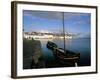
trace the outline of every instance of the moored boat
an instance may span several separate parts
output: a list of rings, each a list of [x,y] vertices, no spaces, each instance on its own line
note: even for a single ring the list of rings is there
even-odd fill
[[[64,51],[62,48],[55,48],[55,51],[54,49],[53,53],[56,58],[57,59],[61,62],[66,63],[73,63],[73,64],[78,62],[80,58],[80,54],[79,53],[75,53],[71,51],[67,50]]]
[[[65,50],[61,48],[57,47],[57,45],[55,43],[51,42],[47,42],[47,48],[52,50],[55,57],[59,62],[64,63],[68,63],[73,64],[78,63],[78,62],[80,58],[80,54],[78,53],[73,52],[68,50]]]

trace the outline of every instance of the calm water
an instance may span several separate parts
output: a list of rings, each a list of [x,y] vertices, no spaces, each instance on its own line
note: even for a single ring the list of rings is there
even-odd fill
[[[90,43],[90,39],[67,39],[66,42],[66,49],[77,53],[80,53],[80,60],[78,64],[78,66],[90,66],[91,64],[91,57],[90,59],[91,55],[91,52],[90,45],[91,47]],[[59,67],[68,66],[66,65],[60,65],[56,60],[51,50],[50,50],[46,47],[47,41],[51,41],[57,44],[59,46],[57,47],[63,48],[64,43],[62,39],[55,39],[57,40],[53,39],[41,39],[40,42],[41,40],[42,48],[42,53],[43,53],[46,65],[48,68],[53,67]]]

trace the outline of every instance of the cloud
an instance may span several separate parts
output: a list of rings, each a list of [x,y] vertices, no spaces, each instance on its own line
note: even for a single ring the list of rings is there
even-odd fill
[[[34,22],[34,23],[29,24],[27,28],[26,29],[26,30],[31,31],[33,30],[33,26],[34,28],[35,26],[34,31],[38,31],[38,30],[42,29],[41,26],[44,26],[43,28],[45,29],[43,30],[48,30],[45,28],[46,26],[45,27],[46,23],[44,21],[43,23],[43,25],[41,25],[42,23],[40,25],[38,21],[39,19],[38,20],[37,18],[42,18],[46,20],[43,20],[46,21],[47,20],[47,22],[50,22],[48,20],[59,20],[62,21],[63,17],[63,13],[61,12],[47,11],[38,11],[28,10],[24,10],[23,12],[23,16],[26,16],[31,18],[35,18],[37,19],[35,20],[35,19],[34,20],[32,19]],[[70,27],[77,26],[76,28],[80,28],[80,29],[82,32],[82,28],[84,31],[85,25],[87,28],[86,24],[90,24],[90,17],[87,17],[91,15],[88,13],[83,13],[69,12],[64,12],[64,19],[66,23],[64,24],[69,24],[67,25],[72,26],[67,28],[72,29],[72,31],[76,31],[75,30],[77,31],[77,29],[74,29],[74,30]],[[54,24],[55,23],[51,23],[51,25],[49,24],[51,26],[53,26],[50,28],[49,27],[49,31],[54,32],[59,32],[61,29],[60,30],[56,28],[58,27],[56,27],[58,25],[54,25],[56,26],[54,27],[53,28]],[[80,27],[80,25],[84,25],[82,26]],[[86,19],[83,19],[84,18]]]
[[[62,20],[63,18],[63,12],[47,11],[35,11],[29,10],[24,10],[23,12],[25,17],[26,16],[35,17],[47,19]],[[81,13],[69,12],[65,12],[64,15],[64,19],[67,20],[72,18],[75,17],[78,19],[79,18],[82,16],[86,16],[90,14],[85,13]]]
[[[63,18],[63,13],[61,12],[47,11],[36,11],[28,10],[24,10],[23,13],[24,16],[27,16],[32,18],[36,17],[50,20],[62,20]],[[91,14],[87,13],[81,13],[69,12],[65,12],[64,15],[64,20],[69,20],[75,18],[76,18],[78,22],[77,23],[77,24],[85,23],[89,22],[87,23],[90,23],[90,20],[86,21],[79,21],[82,19],[80,19],[82,16],[85,17]],[[76,23],[75,23],[75,24],[76,24]]]
[[[36,11],[24,10],[24,16],[36,17],[48,19],[62,19],[62,15],[61,12],[57,12],[49,11]]]
[[[77,21],[76,21],[72,24],[77,25],[85,25],[90,24],[90,20],[79,20]]]
[[[72,22],[72,24],[77,25],[86,25],[91,23],[91,22],[90,18],[91,20],[90,13],[65,13],[65,19],[66,21],[71,20]]]

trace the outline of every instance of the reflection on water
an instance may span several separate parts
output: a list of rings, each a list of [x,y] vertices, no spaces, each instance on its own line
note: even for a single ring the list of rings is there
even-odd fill
[[[66,49],[77,53],[80,53],[80,60],[78,64],[80,66],[90,66],[91,64],[91,52],[90,45],[91,47],[90,43],[90,39],[66,39],[66,43],[65,46],[66,44]],[[58,65],[53,54],[51,50],[50,50],[46,47],[47,41],[51,41],[57,44],[59,46],[57,47],[63,48],[64,44],[63,39],[40,39],[42,46],[42,52],[44,56],[46,62],[46,66],[49,67],[60,67],[63,65]]]

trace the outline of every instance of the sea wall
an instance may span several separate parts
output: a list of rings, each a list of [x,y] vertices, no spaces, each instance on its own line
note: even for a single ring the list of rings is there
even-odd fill
[[[23,42],[23,69],[37,68],[40,66],[40,67],[45,67],[43,66],[45,63],[43,61],[43,57],[42,53],[41,42],[39,40],[35,40],[31,39],[33,40],[25,39],[24,37]],[[41,58],[41,62],[40,60]],[[41,63],[42,60],[42,64]],[[42,65],[40,65],[40,64],[41,64]]]

